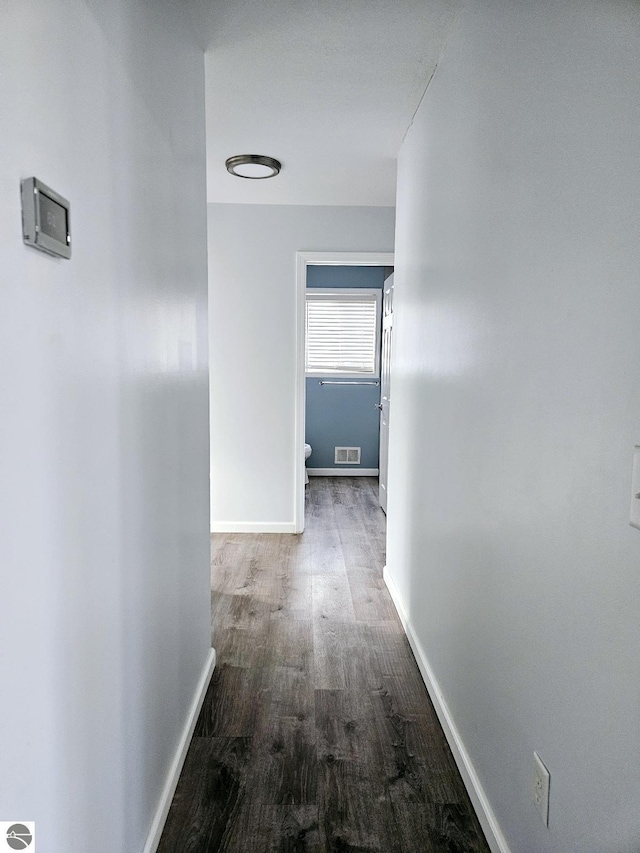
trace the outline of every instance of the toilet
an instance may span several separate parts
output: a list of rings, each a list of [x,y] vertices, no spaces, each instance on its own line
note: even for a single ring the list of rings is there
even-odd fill
[[[312,449],[310,445],[305,443],[304,447],[305,461],[306,466],[306,461],[309,457],[311,455]],[[305,468],[305,484],[309,484],[309,477],[307,472]]]

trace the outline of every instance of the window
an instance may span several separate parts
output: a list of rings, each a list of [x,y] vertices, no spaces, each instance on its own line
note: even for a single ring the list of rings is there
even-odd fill
[[[313,288],[306,291],[306,342],[305,369],[307,375],[350,377],[375,377],[379,376],[380,318],[381,291],[363,288],[319,289]]]

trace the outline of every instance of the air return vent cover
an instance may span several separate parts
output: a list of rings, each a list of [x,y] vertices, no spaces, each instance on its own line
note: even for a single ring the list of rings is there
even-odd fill
[[[335,464],[348,464],[352,465],[354,464],[359,465],[361,462],[361,447],[335,447],[335,455],[334,460]]]

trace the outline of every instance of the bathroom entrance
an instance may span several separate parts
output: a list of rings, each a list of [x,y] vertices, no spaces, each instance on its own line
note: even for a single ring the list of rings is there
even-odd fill
[[[393,253],[298,253],[298,355],[296,509],[296,527],[300,533],[304,528],[305,481],[308,476],[378,476],[381,464],[386,465],[386,447],[380,447],[381,435],[384,442],[388,434],[388,409],[381,398],[384,297],[393,269]],[[381,499],[386,496],[386,486],[381,490]]]

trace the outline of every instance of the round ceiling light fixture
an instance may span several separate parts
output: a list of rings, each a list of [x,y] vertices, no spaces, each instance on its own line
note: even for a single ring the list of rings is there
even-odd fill
[[[238,155],[228,158],[225,163],[227,170],[232,174],[241,178],[254,179],[261,179],[270,178],[278,175],[281,169],[281,163],[277,160],[271,157],[260,155],[249,154],[245,155]]]

